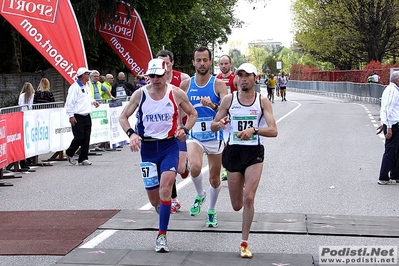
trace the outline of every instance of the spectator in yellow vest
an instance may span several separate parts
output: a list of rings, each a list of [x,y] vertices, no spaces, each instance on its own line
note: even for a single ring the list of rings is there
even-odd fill
[[[112,74],[106,74],[104,83],[103,84],[111,93],[113,82],[114,84],[114,79]]]
[[[99,77],[100,75],[98,71],[93,69],[90,75],[90,81],[89,83],[91,91],[92,98],[96,100],[105,99],[110,99],[115,100],[115,99],[111,94],[109,90],[100,82],[99,81]]]

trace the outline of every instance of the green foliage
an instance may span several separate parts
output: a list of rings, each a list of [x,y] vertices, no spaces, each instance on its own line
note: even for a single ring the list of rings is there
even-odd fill
[[[176,59],[175,66],[184,69],[192,69],[191,61],[193,49],[199,45],[205,45],[209,47],[226,42],[228,36],[231,32],[231,26],[238,22],[233,16],[233,9],[237,0],[152,0],[146,1],[126,0],[125,2],[138,11],[145,28],[153,54],[164,48],[171,50],[175,55]],[[81,31],[86,50],[86,54],[89,66],[102,71],[107,71],[111,69],[128,70],[119,58],[96,31],[93,22],[98,11],[102,22],[114,18],[115,11],[119,9],[118,4],[115,0],[71,0]],[[13,30],[9,23],[1,18],[0,23],[0,28],[3,35],[3,40],[0,44],[0,54],[3,59],[0,63],[0,72],[33,72],[39,69],[44,70],[51,66],[26,40]]]
[[[399,6],[395,0],[344,0],[338,1],[326,0],[322,1],[316,0],[296,0],[293,6],[294,15],[294,24],[296,28],[296,32],[295,39],[304,53],[312,54],[316,60],[329,62],[341,69],[352,69],[372,60],[381,61],[388,58],[395,58],[399,51],[399,45],[397,41],[399,36],[399,29],[398,25],[399,17]]]
[[[264,65],[273,64],[272,62],[267,62],[267,58],[269,58],[270,54],[263,48],[251,47],[249,50],[249,61],[257,68],[259,73],[262,72],[258,70],[262,70],[263,72],[262,66]],[[271,56],[273,59],[274,57],[274,62],[276,61],[274,56]],[[273,68],[269,65],[270,69],[272,69]],[[275,62],[274,64],[274,68],[275,68]]]
[[[190,74],[193,74],[192,59],[192,55],[194,48],[201,45],[206,46],[213,50],[216,44],[221,44],[227,42],[227,38],[235,21],[233,14],[233,10],[236,0],[190,0],[193,1],[192,7],[184,14],[184,20],[181,24],[181,29],[175,31],[174,39],[169,43],[165,43],[165,47],[175,53],[175,67],[180,70]],[[151,42],[151,44],[153,51],[158,50],[153,47]]]
[[[234,69],[238,69],[238,67],[242,64],[247,62],[248,61],[245,55],[241,54],[241,51],[237,49],[233,49],[229,51],[229,54],[232,60],[233,65]]]

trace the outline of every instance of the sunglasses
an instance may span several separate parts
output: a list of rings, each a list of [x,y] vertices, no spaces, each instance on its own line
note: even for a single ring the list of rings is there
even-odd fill
[[[161,78],[165,75],[165,73],[161,75],[151,74],[147,75],[151,78],[156,78],[154,77]]]

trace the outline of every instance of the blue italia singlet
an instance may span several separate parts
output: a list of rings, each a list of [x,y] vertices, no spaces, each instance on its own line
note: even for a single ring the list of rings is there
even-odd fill
[[[188,138],[196,139],[197,140],[203,142],[215,140],[223,140],[223,135],[221,130],[217,132],[212,132],[210,127],[211,123],[215,116],[217,112],[210,107],[204,106],[200,103],[201,98],[209,97],[212,102],[219,105],[221,100],[219,96],[215,92],[215,77],[212,75],[206,85],[202,86],[198,86],[195,81],[195,76],[190,78],[190,84],[188,89],[187,94],[189,100],[196,110],[198,114],[198,117],[194,126],[190,131]]]

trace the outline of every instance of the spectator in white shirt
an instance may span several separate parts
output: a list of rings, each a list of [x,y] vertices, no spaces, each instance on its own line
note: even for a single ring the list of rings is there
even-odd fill
[[[75,152],[80,148],[80,152],[78,160],[79,165],[91,165],[92,163],[88,160],[88,156],[90,139],[92,123],[90,115],[93,105],[98,108],[99,103],[92,98],[90,87],[88,83],[91,71],[86,68],[82,67],[77,70],[77,79],[69,88],[65,106],[67,115],[69,116],[69,121],[72,127],[72,132],[74,137],[69,147],[66,151],[67,158],[70,164],[76,165],[76,161],[74,157]]]
[[[399,181],[399,163],[398,161],[399,137],[399,71],[394,71],[391,77],[390,83],[383,92],[381,100],[381,107],[380,114],[381,124],[377,129],[377,135],[383,131],[385,136],[385,150],[382,159],[378,184],[382,185],[391,184],[395,184],[397,179]]]
[[[374,73],[372,76],[373,80],[374,83],[378,83],[380,79],[379,75],[375,72]]]
[[[32,84],[29,82],[25,82],[20,93],[18,103],[19,106],[27,106],[28,109],[32,109],[33,102],[35,91]]]

